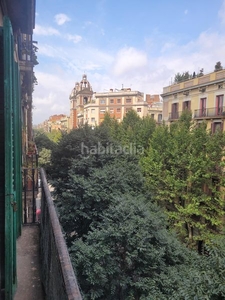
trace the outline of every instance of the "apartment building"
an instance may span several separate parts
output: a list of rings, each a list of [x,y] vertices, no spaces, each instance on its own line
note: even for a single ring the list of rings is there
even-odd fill
[[[163,88],[163,94],[161,95],[163,99],[163,120],[169,124],[178,119],[183,111],[187,109],[191,111],[193,119],[201,123],[203,119],[207,121],[207,128],[212,130],[212,132],[218,129],[224,130],[225,107],[224,106],[225,82],[225,70],[218,70],[202,76],[193,78],[176,84],[173,84]]]
[[[144,94],[138,91],[133,91],[129,88],[124,88],[120,90],[109,89],[109,92],[96,93],[92,96],[94,96],[89,103],[84,106],[84,118],[85,122],[93,126],[98,125],[104,120],[105,113],[108,113],[112,117],[114,117],[120,122],[128,111],[133,109],[137,112],[140,117],[146,116],[148,111],[148,103],[144,99]]]
[[[148,105],[148,115],[150,115],[156,122],[157,123],[159,124],[162,123],[162,116],[163,102],[161,101],[157,102],[156,102],[149,104]]]
[[[67,115],[63,114],[58,114],[60,115],[53,115],[49,117],[48,124],[48,132],[51,132],[53,130],[68,131],[69,125],[69,117]]]
[[[123,88],[120,90],[115,90],[111,89],[107,92],[99,93],[94,93],[92,100],[84,106],[84,118],[85,122],[93,126],[99,125],[104,119],[105,114],[108,113],[110,117],[114,118],[120,122],[124,117],[128,111],[132,110],[136,111],[141,118],[146,116],[150,114],[156,121],[162,119],[162,106],[155,101],[159,100],[158,95],[153,95],[151,98],[149,94],[148,97],[150,102],[146,102],[146,95],[144,93],[137,91],[133,91],[129,88]]]
[[[106,113],[118,120],[120,122],[129,110],[135,110],[140,117],[144,117],[150,114],[157,122],[161,122],[162,118],[162,103],[159,95],[145,95],[144,93],[137,91],[132,91],[131,88],[122,88],[121,90],[115,89],[111,89],[106,92],[94,93],[85,73],[81,81],[76,83],[70,95],[70,129],[76,128],[81,125],[87,123],[92,126],[97,126],[103,121]]]

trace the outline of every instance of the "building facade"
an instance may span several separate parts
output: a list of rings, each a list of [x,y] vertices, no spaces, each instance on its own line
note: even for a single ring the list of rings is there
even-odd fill
[[[132,91],[131,88],[122,88],[121,90],[115,89],[111,89],[107,92],[98,93],[94,93],[86,75],[84,74],[80,83],[77,81],[70,95],[70,129],[76,128],[86,123],[92,126],[97,126],[103,121],[106,113],[120,122],[129,110],[135,110],[140,117],[144,117],[150,114],[157,122],[161,122],[162,118],[162,104],[159,95],[151,95],[136,91]]]
[[[120,122],[129,110],[135,110],[140,117],[145,117],[148,113],[148,103],[145,101],[144,94],[138,91],[133,91],[129,88],[124,88],[120,90],[116,90],[110,89],[109,92],[97,93],[94,94],[90,102],[84,106],[84,121],[92,126],[99,125],[104,119],[105,114],[108,113],[112,117],[113,117]]]
[[[73,129],[78,127],[84,124],[84,107],[86,104],[91,102],[92,97],[93,93],[92,88],[88,80],[87,81],[87,76],[88,75],[84,74],[81,81],[75,83],[75,86],[72,91],[69,98],[70,98],[70,129]]]
[[[0,104],[0,112],[1,116],[0,121],[0,184],[0,299],[11,300],[13,299],[17,283],[17,261],[16,240],[21,233],[22,217],[23,213],[22,196],[22,189],[24,185],[24,177],[22,177],[22,172],[27,165],[31,156],[36,153],[32,143],[32,95],[35,78],[33,71],[33,67],[37,63],[35,53],[36,49],[33,43],[32,36],[35,23],[35,0],[0,0]]]
[[[70,119],[67,115],[63,114],[58,114],[60,115],[54,115],[50,116],[48,120],[46,120],[42,123],[37,125],[38,126],[34,126],[35,129],[41,129],[45,131],[46,132],[50,132],[55,130],[59,131],[58,130],[66,132],[69,130]]]
[[[179,83],[168,86],[163,88],[163,94],[161,95],[163,99],[163,119],[168,124],[179,119],[179,118],[184,110],[191,110],[193,119],[201,123],[203,119],[207,121],[207,128],[212,130],[212,132],[218,129],[224,130],[225,107],[224,105],[225,83],[225,70],[218,70],[202,76],[193,78]]]

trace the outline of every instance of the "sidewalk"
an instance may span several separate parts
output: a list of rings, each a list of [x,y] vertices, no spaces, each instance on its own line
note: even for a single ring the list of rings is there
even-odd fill
[[[15,295],[14,300],[44,300],[43,292],[41,283],[40,278],[40,272],[39,249],[39,226],[35,224],[33,225],[27,225],[23,226],[22,231],[22,235],[18,238],[17,243],[17,279],[18,283],[17,290]]]

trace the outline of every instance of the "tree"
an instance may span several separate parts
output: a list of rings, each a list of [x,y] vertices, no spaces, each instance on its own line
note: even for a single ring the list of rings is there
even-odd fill
[[[58,143],[62,137],[62,132],[59,130],[52,130],[52,131],[47,133],[48,138],[55,143]]]
[[[189,80],[191,78],[191,74],[190,76],[189,71],[186,71],[182,73],[182,74],[178,72],[179,73],[175,74],[174,81],[174,83],[179,83],[183,81]]]
[[[55,143],[49,139],[49,138],[45,132],[41,130],[37,130],[39,131],[35,131],[34,139],[39,152],[44,148],[46,149],[53,150],[55,146]]]
[[[223,68],[220,61],[216,63],[214,71],[215,72],[222,70]]]
[[[104,121],[100,126],[105,126],[109,128],[109,132],[113,139],[124,146],[131,146],[136,147],[140,155],[148,146],[149,140],[156,127],[156,123],[152,117],[148,116],[141,118],[138,115],[134,110],[130,110],[132,111],[128,111],[121,123],[118,123],[114,118],[110,118],[110,116],[106,114]]]
[[[39,166],[43,167],[44,168],[49,168],[51,161],[51,153],[52,151],[50,149],[42,148],[40,152],[39,151],[39,156],[38,160]]]
[[[224,134],[218,131],[214,134],[207,132],[205,124],[196,125],[191,121],[191,116],[187,111],[178,122],[171,124],[170,128],[164,125],[156,129],[153,135],[149,149],[141,161],[142,168],[145,175],[147,187],[157,201],[166,211],[169,217],[171,223],[176,229],[181,239],[191,247],[196,247],[196,245],[201,245],[202,241],[208,241],[220,230],[224,208],[223,192],[224,182],[223,161],[225,141]]]
[[[84,294],[84,299],[119,299],[133,299],[137,300],[142,299],[182,299],[172,297],[177,288],[174,284],[174,277],[178,282],[182,280],[177,271],[175,276],[170,277],[169,274],[175,273],[174,268],[178,268],[179,264],[183,267],[189,267],[185,263],[188,252],[166,229],[166,218],[159,209],[149,201],[147,201],[141,197],[123,196],[117,198],[109,208],[109,209],[103,212],[102,221],[97,228],[93,228],[85,238],[76,240],[70,250],[71,259],[76,271],[81,288]]]
[[[60,220],[65,232],[68,245],[74,240],[88,233],[91,227],[96,227],[101,220],[101,213],[105,210],[112,204],[114,197],[126,194],[133,195],[137,195],[143,192],[143,179],[137,158],[131,155],[104,154],[102,155],[89,155],[91,156],[73,160],[71,168],[68,175],[67,181],[58,180],[53,183],[56,193],[56,201],[59,213]]]
[[[88,157],[90,150],[98,146],[100,142],[102,147],[107,147],[113,141],[110,135],[108,128],[104,127],[95,127],[94,129],[86,124],[86,125],[80,128],[76,129],[64,134],[57,145],[58,146],[53,149],[51,161],[52,166],[50,171],[52,180],[56,179],[62,181],[67,182],[68,177],[68,173],[73,159],[79,159],[83,157]]]

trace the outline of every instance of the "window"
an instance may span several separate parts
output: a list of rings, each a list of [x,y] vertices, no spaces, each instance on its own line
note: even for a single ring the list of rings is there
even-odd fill
[[[191,108],[191,101],[184,101],[183,104],[183,110],[190,110]]]
[[[91,118],[91,122],[95,122],[95,118],[93,118],[95,117]]]
[[[117,108],[117,113],[120,112],[121,112],[121,108]]]
[[[154,114],[151,114],[151,118],[155,119],[154,118]]]
[[[214,121],[211,125],[211,129],[212,133],[214,133],[219,130],[222,131],[223,129],[223,122],[219,121],[215,122]]]
[[[131,99],[126,99],[126,103],[131,103]]]
[[[200,101],[200,117],[205,117],[206,115],[206,98],[201,98]]]
[[[224,95],[220,95],[216,96],[216,113],[217,115],[221,115],[223,112],[223,99]]]
[[[219,84],[218,87],[218,89],[222,89],[223,88],[223,84]]]
[[[110,112],[111,114],[114,113],[114,109],[112,108],[110,108]]]
[[[121,103],[121,99],[117,99],[117,102],[118,104]]]
[[[106,103],[105,99],[101,99],[100,102],[100,104],[105,104]]]
[[[95,109],[91,109],[91,112],[92,114],[95,113]]]
[[[110,99],[110,104],[114,104],[114,99]]]
[[[126,112],[131,111],[133,109],[131,107],[127,107],[126,110]]]
[[[162,114],[158,114],[158,122],[161,122],[162,120]]]
[[[105,113],[105,109],[101,109],[100,112],[100,114],[104,114]]]
[[[172,106],[171,115],[171,119],[178,119],[179,115],[178,110],[178,103],[173,103]]]
[[[141,112],[141,108],[137,108],[137,112]]]

